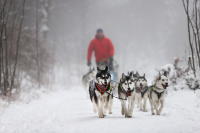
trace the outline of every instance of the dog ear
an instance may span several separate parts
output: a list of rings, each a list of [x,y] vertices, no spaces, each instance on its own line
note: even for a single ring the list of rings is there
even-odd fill
[[[133,71],[129,73],[129,76],[132,77],[133,73]]]
[[[93,71],[95,71],[95,68],[93,66]]]
[[[167,72],[165,70],[163,75],[166,76],[167,76]]]
[[[92,70],[90,66],[89,71],[90,73]]]
[[[143,76],[145,79],[145,72]]]
[[[108,72],[108,66],[106,66],[105,69],[106,72]]]
[[[161,75],[159,70],[159,76],[158,80],[162,79],[161,78]]]
[[[130,75],[129,70],[128,73],[127,71],[128,75]]]
[[[122,74],[122,80],[126,79],[125,78],[125,76],[123,72]]]
[[[97,66],[97,70],[98,72],[101,71]]]
[[[137,70],[136,73],[137,77],[141,77],[140,76],[138,72]]]

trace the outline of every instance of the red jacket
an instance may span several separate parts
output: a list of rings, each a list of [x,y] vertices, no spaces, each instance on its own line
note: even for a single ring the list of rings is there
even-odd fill
[[[104,59],[109,58],[109,57],[114,55],[114,47],[112,43],[108,37],[107,39],[104,35],[102,38],[97,38],[97,36],[95,36],[95,38],[91,41],[89,46],[88,49],[87,60],[90,61],[91,59],[92,52],[94,51],[95,53],[96,62],[99,62]]]

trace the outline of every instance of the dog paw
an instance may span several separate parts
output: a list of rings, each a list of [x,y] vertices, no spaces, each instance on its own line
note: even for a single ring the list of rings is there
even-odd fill
[[[121,114],[124,115],[124,112],[122,110]]]
[[[109,112],[109,114],[112,114],[112,112]]]
[[[147,110],[143,110],[143,112],[149,112]]]
[[[154,111],[152,114],[153,115],[155,115]]]
[[[99,118],[104,118],[104,115],[100,115],[102,116],[99,116]]]
[[[129,115],[127,114],[125,114],[125,117],[129,117]]]
[[[158,115],[160,115],[160,113],[155,114]]]
[[[140,108],[141,112],[143,109]]]

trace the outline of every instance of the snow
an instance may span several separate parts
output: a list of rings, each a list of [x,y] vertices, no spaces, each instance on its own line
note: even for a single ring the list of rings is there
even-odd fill
[[[89,99],[86,99],[86,96],[84,90],[81,86],[75,86],[67,90],[63,87],[57,88],[57,91],[53,91],[48,94],[43,94],[38,100],[34,100],[27,104],[23,102],[11,102],[8,108],[1,110],[0,115],[0,133],[53,133],[51,132],[60,133],[68,132],[71,133],[77,133],[81,132],[92,133],[108,133],[134,132],[147,133],[145,132],[162,133],[175,133],[179,132],[184,133],[200,133],[200,90],[193,91],[188,89],[186,89],[175,91],[170,91],[166,97],[165,106],[160,116],[152,116],[150,110],[150,106],[148,102],[147,106],[148,112],[143,112],[138,109],[134,107],[133,118],[126,118],[121,115],[121,105],[119,99],[114,99],[113,114],[108,114],[104,119],[98,118],[97,114],[93,114],[92,105]]]
[[[173,64],[167,64],[163,66],[159,69],[162,70],[169,72],[169,78],[172,79],[174,77],[176,77],[176,72],[175,68]]]

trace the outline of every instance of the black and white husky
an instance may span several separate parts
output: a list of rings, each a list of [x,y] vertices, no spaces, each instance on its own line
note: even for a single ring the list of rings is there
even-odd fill
[[[154,85],[151,88],[150,86],[149,99],[150,102],[152,115],[155,115],[154,110],[156,110],[156,114],[159,115],[160,115],[162,110],[164,106],[165,96],[165,92],[168,86],[168,79],[167,74],[165,71],[163,75],[162,76],[159,72],[159,76],[155,81]]]
[[[89,87],[89,83],[93,78],[94,80],[94,78],[96,74],[96,72],[94,68],[92,69],[90,68],[88,73],[83,76],[82,81],[84,87],[87,95],[87,98],[89,98],[89,92],[88,91]]]
[[[134,87],[135,87],[133,78],[132,77],[132,73],[131,73],[127,76],[123,73],[118,86],[118,94],[119,98],[123,98],[121,99],[120,99],[122,107],[121,110],[122,115],[126,115],[124,116],[127,117],[131,118],[132,116],[133,111],[135,103],[135,96]],[[126,104],[127,101],[123,99],[127,99],[128,101],[128,110]]]
[[[147,101],[148,97],[148,90],[147,81],[145,77],[145,74],[142,76],[139,75],[139,73],[137,73],[138,77],[137,75],[138,79],[136,81],[136,86],[135,88],[136,92],[135,96],[136,94],[137,106],[137,107],[146,112],[147,111],[146,106]],[[142,102],[143,99],[143,104]]]
[[[95,114],[97,109],[99,117],[100,118],[104,118],[105,114],[106,116],[106,111],[109,107],[109,112],[111,115],[112,111],[113,100],[112,93],[112,88],[110,83],[111,81],[111,76],[109,72],[108,71],[108,66],[106,66],[105,70],[100,70],[97,66],[98,73],[97,71],[96,77],[92,80],[90,82],[89,86],[89,90],[90,98],[93,104],[93,110]],[[110,94],[112,95],[109,95]]]

